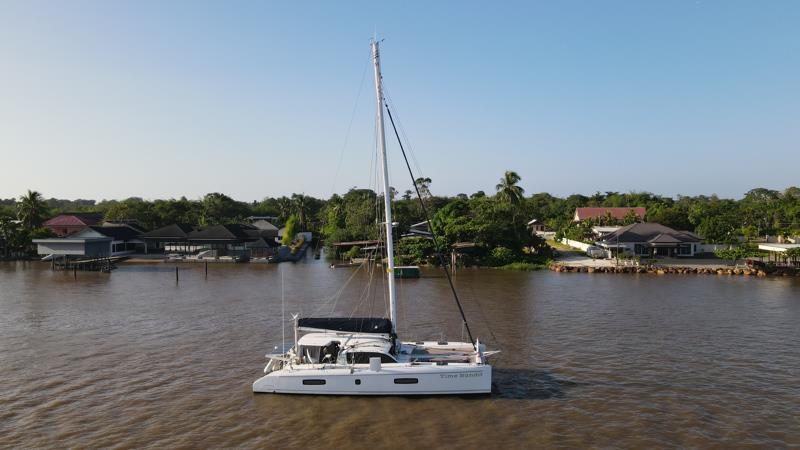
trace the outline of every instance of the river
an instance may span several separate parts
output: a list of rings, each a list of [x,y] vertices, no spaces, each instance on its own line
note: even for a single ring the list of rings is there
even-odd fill
[[[800,283],[799,279],[682,275],[611,275],[464,269],[455,277],[474,334],[490,348],[503,351],[493,359],[496,394],[475,398],[349,398],[253,395],[250,384],[262,373],[265,353],[281,343],[281,294],[285,295],[286,312],[360,314],[386,311],[380,273],[373,274],[373,290],[363,291],[371,275],[351,269],[329,269],[324,262],[310,260],[302,264],[210,264],[207,280],[202,265],[182,265],[178,284],[172,264],[124,265],[110,274],[53,272],[46,263],[0,263],[0,447],[221,447],[443,448],[605,447],[784,447],[800,445]],[[436,270],[423,272],[424,278],[399,282],[399,333],[403,339],[463,337],[460,322],[445,279]]]

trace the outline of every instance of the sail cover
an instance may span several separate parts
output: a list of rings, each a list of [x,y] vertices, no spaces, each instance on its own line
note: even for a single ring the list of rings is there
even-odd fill
[[[392,331],[392,325],[391,320],[384,318],[300,318],[298,321],[298,327],[303,328],[308,328],[347,332],[362,333],[369,333],[390,334]]]

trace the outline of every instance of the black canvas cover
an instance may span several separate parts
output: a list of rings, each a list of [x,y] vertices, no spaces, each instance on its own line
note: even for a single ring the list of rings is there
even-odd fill
[[[346,332],[390,334],[392,331],[392,324],[390,320],[385,318],[300,318],[298,321],[298,327],[305,328],[312,328]]]

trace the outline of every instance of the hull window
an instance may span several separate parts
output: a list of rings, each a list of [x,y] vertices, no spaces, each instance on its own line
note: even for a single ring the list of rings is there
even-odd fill
[[[395,378],[394,380],[394,384],[418,384],[418,379],[416,378]]]
[[[303,385],[324,385],[326,384],[326,380],[322,379],[304,379],[302,382]]]

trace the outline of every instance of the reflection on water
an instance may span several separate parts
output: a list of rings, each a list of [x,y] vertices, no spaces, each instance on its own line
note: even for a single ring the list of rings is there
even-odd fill
[[[762,279],[735,277],[530,273],[466,269],[455,277],[474,333],[492,349],[503,350],[494,360],[494,393],[491,397],[353,398],[252,395],[249,385],[262,373],[264,354],[281,341],[281,269],[288,312],[381,313],[386,307],[380,277],[370,291],[363,288],[369,275],[349,269],[330,270],[322,261],[278,265],[210,265],[207,281],[201,265],[181,265],[180,282],[176,284],[173,264],[125,265],[111,274],[50,272],[46,263],[1,263],[0,272],[0,447],[84,446],[307,447],[322,442],[331,447],[431,447],[436,445],[473,447],[588,446],[653,447],[759,446],[776,448],[800,444],[800,351],[800,284],[797,279]],[[460,339],[463,333],[445,279],[430,271],[420,280],[400,280],[399,331],[403,339],[439,338]]]

